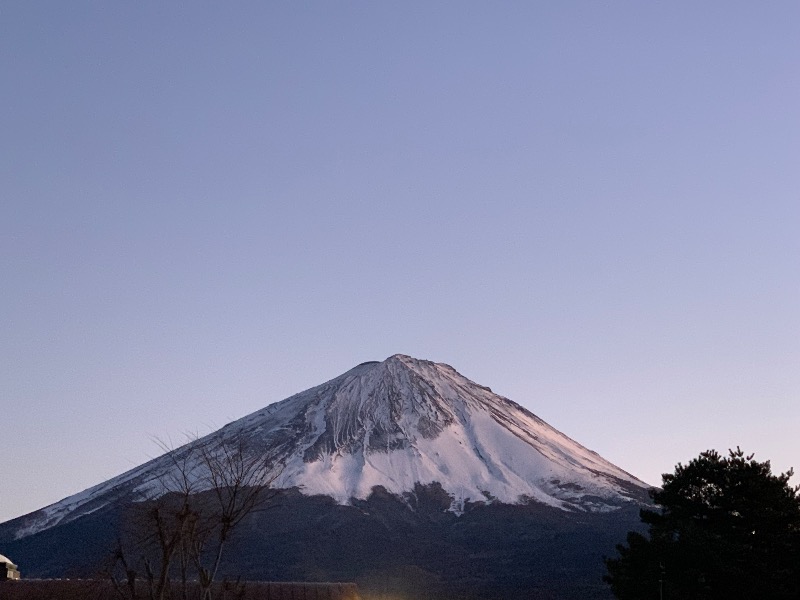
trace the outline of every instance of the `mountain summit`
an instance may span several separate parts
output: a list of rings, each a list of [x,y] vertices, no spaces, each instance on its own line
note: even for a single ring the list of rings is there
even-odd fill
[[[341,504],[368,498],[377,485],[397,497],[414,490],[416,485],[438,484],[451,498],[450,511],[460,515],[466,503],[495,502],[510,504],[537,503],[568,511],[606,512],[645,500],[647,485],[548,425],[523,407],[464,377],[448,365],[397,354],[381,362],[363,363],[334,379],[244,417],[175,451],[179,453],[196,444],[213,444],[225,440],[241,440],[249,451],[272,457],[276,488],[297,488],[305,495],[328,495]],[[174,457],[162,456],[108,481],[4,525],[3,537],[18,539],[77,518],[115,502],[136,497],[153,497],[159,493],[159,483],[176,463]]]
[[[275,483],[280,487],[298,486],[304,493],[330,495],[341,503],[368,496],[378,484],[394,495],[413,490],[416,483],[426,484],[438,482],[453,499],[452,510],[459,511],[465,501],[538,502],[565,509],[607,510],[628,501],[647,485],[562,434],[519,405],[462,376],[448,365],[395,355],[382,362],[364,363],[331,381],[230,424],[225,430],[229,434],[259,436],[266,446],[275,450],[283,471]]]

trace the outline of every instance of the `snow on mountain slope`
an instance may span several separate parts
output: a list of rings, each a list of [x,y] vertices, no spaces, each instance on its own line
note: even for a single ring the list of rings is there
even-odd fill
[[[467,501],[536,502],[567,510],[608,511],[643,498],[647,485],[553,428],[522,407],[465,378],[449,366],[396,354],[382,362],[363,363],[335,379],[244,417],[176,452],[189,452],[193,444],[215,444],[222,440],[241,440],[247,449],[274,458],[275,487],[298,487],[304,493],[330,495],[340,503],[369,496],[375,485],[395,494],[411,491],[417,483],[439,482],[452,499],[451,511],[459,512]],[[173,458],[164,456],[151,461],[120,476],[15,521],[15,538],[23,537],[100,508],[121,498],[158,496],[164,474],[174,468]]]

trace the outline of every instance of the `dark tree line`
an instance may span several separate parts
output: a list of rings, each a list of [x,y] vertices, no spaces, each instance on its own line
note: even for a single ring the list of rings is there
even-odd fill
[[[648,537],[632,531],[627,537],[627,545],[617,546],[619,557],[606,559],[607,573],[605,579],[619,600],[673,599],[690,600],[742,599],[786,600],[800,598],[800,503],[799,488],[788,484],[793,472],[773,475],[769,461],[759,462],[738,448],[724,456],[710,449],[685,465],[678,464],[674,473],[663,475],[663,487],[651,493],[658,510],[641,510],[641,520],[650,527]]]

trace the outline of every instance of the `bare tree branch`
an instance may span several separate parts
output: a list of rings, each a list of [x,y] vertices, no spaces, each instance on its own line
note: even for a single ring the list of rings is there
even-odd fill
[[[159,473],[143,493],[146,498],[137,503],[132,521],[132,535],[128,536],[128,546],[136,550],[125,553],[122,541],[115,552],[111,576],[115,588],[121,596],[135,600],[138,571],[143,569],[150,600],[165,600],[172,596],[172,580],[177,574],[182,600],[189,600],[189,584],[194,576],[200,587],[200,599],[211,600],[213,586],[223,561],[224,554],[236,529],[243,520],[274,494],[271,485],[280,473],[272,457],[261,452],[248,440],[240,436],[226,436],[222,433],[208,438],[188,436],[188,444],[174,449],[169,444],[158,441],[168,468]],[[130,563],[130,555],[142,556],[136,565]]]

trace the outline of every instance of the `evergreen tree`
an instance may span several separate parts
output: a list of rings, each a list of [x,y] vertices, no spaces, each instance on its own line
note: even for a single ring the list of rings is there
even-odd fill
[[[649,528],[649,538],[635,532],[628,533],[627,545],[618,545],[618,558],[605,559],[608,573],[604,578],[620,600],[671,599],[691,600],[740,599],[799,599],[800,593],[800,488],[791,487],[788,482],[793,472],[773,475],[769,461],[759,462],[738,448],[725,457],[712,450],[704,452],[686,465],[678,464],[673,474],[663,474],[663,488],[652,492],[653,501],[661,510],[641,510],[641,519]]]

